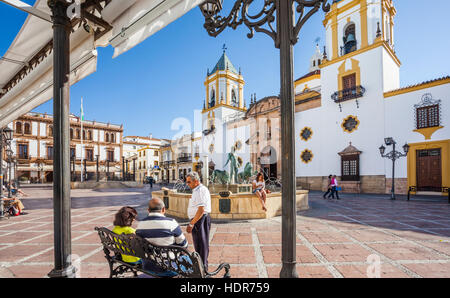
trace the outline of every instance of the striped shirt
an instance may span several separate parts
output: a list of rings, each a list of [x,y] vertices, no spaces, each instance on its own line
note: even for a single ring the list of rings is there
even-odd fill
[[[183,247],[187,247],[188,245],[187,241],[179,225],[175,219],[169,218],[158,212],[153,213],[149,213],[148,217],[143,220],[139,222],[136,232],[136,234],[143,238],[147,240],[152,244],[159,246],[177,245]]]

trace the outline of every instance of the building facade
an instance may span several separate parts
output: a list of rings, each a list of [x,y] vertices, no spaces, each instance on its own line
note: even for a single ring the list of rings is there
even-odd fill
[[[450,128],[448,123],[450,116],[450,77],[435,79],[407,87],[400,87],[400,61],[395,50],[394,19],[397,11],[392,0],[340,0],[333,3],[323,22],[326,36],[324,52],[317,46],[307,74],[295,80],[295,136],[296,158],[292,163],[296,171],[297,183],[316,190],[326,189],[329,174],[337,175],[344,192],[389,193],[392,185],[392,161],[381,156],[380,147],[389,136],[396,141],[396,150],[403,153],[402,145],[407,144],[409,148],[408,155],[396,161],[395,179],[397,192],[406,193],[411,185],[422,191],[442,192],[444,187],[450,187]],[[268,96],[258,100],[252,95],[248,111],[243,96],[233,97],[232,89],[239,90],[238,95],[243,89],[243,79],[224,52],[212,73],[208,72],[205,84],[207,92],[203,112],[203,126],[200,156],[207,156],[209,165],[212,169],[229,170],[226,165],[230,151],[241,160],[240,167],[250,162],[254,168],[263,171],[266,177],[281,177],[280,103],[278,96]],[[385,145],[387,154],[393,147]]]
[[[148,137],[138,136],[127,136],[123,138],[124,154],[123,156],[124,160],[124,170],[128,180],[134,180],[140,182],[144,181],[145,177],[150,176],[154,178],[156,182],[161,179],[160,159],[161,151],[161,147],[163,140],[154,137],[150,134]]]
[[[70,147],[72,180],[81,180],[82,172],[84,180],[96,179],[97,170],[99,174],[99,179],[105,179],[108,175],[111,179],[121,177],[121,157],[123,153],[122,138],[123,126],[100,122],[83,120],[83,130],[80,118],[74,115],[70,115]],[[36,113],[27,113],[8,125],[15,132],[11,147],[17,160],[17,177],[22,181],[28,181],[33,183],[44,182],[53,182],[53,119],[51,115]]]

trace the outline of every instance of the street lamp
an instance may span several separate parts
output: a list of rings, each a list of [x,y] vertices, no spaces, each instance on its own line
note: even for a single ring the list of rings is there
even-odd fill
[[[396,144],[395,140],[391,137],[387,137],[389,138],[385,138],[385,142],[386,146],[393,146],[393,150],[390,152],[386,154],[384,154],[386,149],[383,144],[379,149],[380,153],[380,154],[383,158],[387,158],[392,160],[392,179],[391,196],[391,200],[395,200],[395,161],[401,157],[405,157],[408,154],[410,146],[406,143],[403,147],[404,154],[400,152],[395,149]]]
[[[8,127],[6,127],[0,129],[0,220],[2,220],[6,218],[3,211],[4,210],[3,197],[3,146],[7,145],[12,141],[13,137],[13,130]]]
[[[235,0],[233,7],[228,16],[224,17],[219,15],[222,9],[222,0],[206,0],[200,5],[200,9],[205,19],[204,27],[210,36],[216,37],[227,27],[234,29],[243,24],[251,31],[246,36],[252,39],[255,31],[265,33],[273,39],[276,48],[280,49],[280,83],[281,119],[281,130],[282,179],[282,261],[283,265],[279,277],[298,277],[296,269],[296,191],[295,168],[292,164],[295,159],[294,108],[293,47],[297,42],[300,30],[307,20],[322,7],[322,11],[329,12],[330,6],[326,0],[265,0],[262,8],[258,14],[249,15],[249,6],[257,1],[260,5],[262,1],[244,0]],[[309,12],[304,10],[310,8]],[[299,17],[296,19],[296,12]]]
[[[12,161],[13,151],[9,148],[6,150],[6,154],[8,159],[8,198],[11,198],[11,173]]]

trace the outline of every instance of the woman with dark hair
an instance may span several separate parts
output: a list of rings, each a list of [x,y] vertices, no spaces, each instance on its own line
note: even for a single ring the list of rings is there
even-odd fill
[[[327,191],[323,194],[323,198],[326,199],[326,196],[330,194],[332,190],[331,183],[332,176],[331,173],[328,177],[328,182]]]
[[[112,232],[118,235],[123,234],[135,234],[135,229],[131,227],[133,222],[137,217],[137,212],[134,208],[127,206],[122,208],[115,214],[115,218],[113,223],[115,227]],[[122,254],[122,261],[133,264],[141,264],[142,260],[139,258]]]
[[[266,204],[265,206],[266,200],[266,194],[264,177],[262,173],[258,173],[255,180],[252,183],[253,192],[254,194],[256,193],[262,205],[262,209],[265,211],[267,211]]]

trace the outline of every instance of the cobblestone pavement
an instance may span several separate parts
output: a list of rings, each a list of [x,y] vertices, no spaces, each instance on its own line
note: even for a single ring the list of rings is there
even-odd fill
[[[388,200],[388,195],[367,195],[341,194],[342,200],[323,200],[319,192],[310,192],[310,210],[299,212],[297,218],[297,269],[299,276],[316,278],[327,277],[364,277],[376,275],[383,277],[450,277],[450,207],[445,198],[414,198],[409,203],[402,197],[395,201]],[[30,195],[23,199],[27,214],[0,221],[0,277],[46,277],[53,267],[53,228],[52,189],[48,186],[31,186],[23,189]],[[210,269],[222,262],[230,263],[232,277],[278,277],[281,269],[281,216],[271,219],[228,222],[222,221],[213,221],[210,239]],[[129,205],[137,208],[140,218],[146,216],[146,205],[151,195],[148,187],[141,189],[72,190],[72,253],[81,257],[80,277],[108,277],[109,271],[99,240],[93,227],[100,226],[111,228],[114,214],[122,206]],[[193,249],[191,236],[187,234],[189,249]],[[180,224],[185,231],[187,222],[180,219]]]

